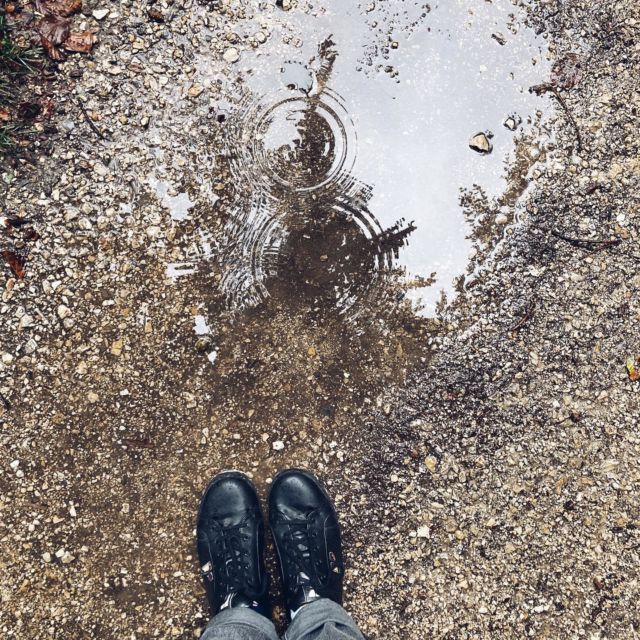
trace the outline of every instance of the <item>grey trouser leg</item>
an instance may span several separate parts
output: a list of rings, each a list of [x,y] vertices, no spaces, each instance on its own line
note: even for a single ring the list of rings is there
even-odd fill
[[[322,599],[303,606],[294,619],[285,635],[286,640],[364,640],[364,637],[349,614],[339,605],[328,599]]]
[[[224,610],[214,616],[208,624],[199,640],[278,640],[278,636],[272,621],[252,610],[244,607],[238,607]]]

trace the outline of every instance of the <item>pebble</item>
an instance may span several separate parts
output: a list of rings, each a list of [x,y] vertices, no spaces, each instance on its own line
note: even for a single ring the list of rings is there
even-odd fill
[[[503,124],[505,128],[510,129],[508,130],[514,131],[518,128],[522,121],[519,115],[514,114],[507,117]]]
[[[92,12],[93,17],[97,20],[103,20],[109,14],[110,10],[108,9],[97,9]]]
[[[508,216],[502,213],[496,216],[495,220],[496,224],[502,225],[506,225],[508,222]]]
[[[66,305],[62,304],[60,304],[57,309],[57,314],[59,318],[64,320],[64,319],[69,317],[71,315],[71,311]]]
[[[233,63],[237,62],[240,58],[240,54],[237,48],[231,47],[224,52],[223,57],[224,60],[229,63]]]
[[[469,141],[469,147],[473,150],[481,154],[486,155],[491,153],[493,149],[492,143],[489,141],[493,134],[487,133],[483,133],[481,132],[474,135]]]
[[[20,319],[18,324],[18,328],[22,330],[27,328],[33,326],[34,322],[34,320],[32,316],[28,314],[24,314]]]
[[[275,451],[279,451],[284,450],[285,446],[284,442],[280,440],[277,440],[272,443],[272,447]]]

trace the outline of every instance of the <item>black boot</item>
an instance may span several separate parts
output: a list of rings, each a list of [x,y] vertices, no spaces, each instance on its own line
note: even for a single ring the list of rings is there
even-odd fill
[[[246,475],[232,471],[218,474],[206,489],[202,499],[197,525],[197,547],[203,580],[213,616],[223,609],[235,607],[249,607],[268,617],[270,613],[268,598],[268,580],[264,566],[264,525],[256,491]]]
[[[269,520],[279,558],[286,606],[289,612],[295,611],[303,605],[322,598],[328,598],[342,605],[342,586],[344,570],[339,526],[336,513],[331,500],[320,484],[310,473],[300,470],[289,470],[278,474],[274,480],[269,497]]]

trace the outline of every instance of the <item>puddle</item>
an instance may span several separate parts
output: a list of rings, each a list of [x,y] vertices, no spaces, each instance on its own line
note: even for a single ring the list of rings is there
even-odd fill
[[[222,287],[231,308],[249,308],[270,297],[300,299],[318,308],[334,307],[346,315],[406,295],[416,303],[416,312],[432,316],[443,291],[452,299],[455,280],[465,271],[470,249],[469,230],[460,202],[461,191],[477,184],[490,199],[506,190],[505,166],[514,156],[516,137],[533,131],[545,103],[527,89],[549,77],[544,42],[524,27],[510,2],[448,1],[439,3],[346,1],[317,3],[286,12],[278,10],[263,21],[261,33],[268,36],[265,44],[243,54],[230,77],[216,77],[225,97],[217,103],[215,121],[225,139],[226,153],[238,197],[221,242]],[[198,62],[199,74],[212,76],[208,62]],[[255,33],[256,22],[246,22],[247,38]],[[393,281],[397,293],[389,296],[388,282]]]
[[[153,175],[148,178],[149,185],[155,192],[164,207],[168,209],[172,220],[176,221],[180,221],[188,219],[190,210],[195,205],[190,199],[188,194],[184,192],[178,192],[169,184],[158,179]]]

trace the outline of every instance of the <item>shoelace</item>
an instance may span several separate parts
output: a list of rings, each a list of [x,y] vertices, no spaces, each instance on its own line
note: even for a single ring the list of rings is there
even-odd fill
[[[316,511],[309,514],[305,519],[293,520],[281,520],[282,524],[288,525],[283,537],[283,541],[287,552],[287,556],[293,565],[290,569],[290,578],[293,579],[297,576],[300,584],[312,584],[315,578],[321,581],[325,579],[322,562],[319,558],[318,534],[312,527]],[[313,563],[312,556],[315,555],[317,559]]]
[[[213,537],[212,546],[216,551],[216,555],[221,561],[216,565],[226,578],[227,591],[242,590],[247,586],[255,588],[253,581],[249,575],[249,550],[242,544],[250,537],[242,532],[242,529],[247,526],[248,517],[235,526],[223,527],[216,522],[212,522]]]

